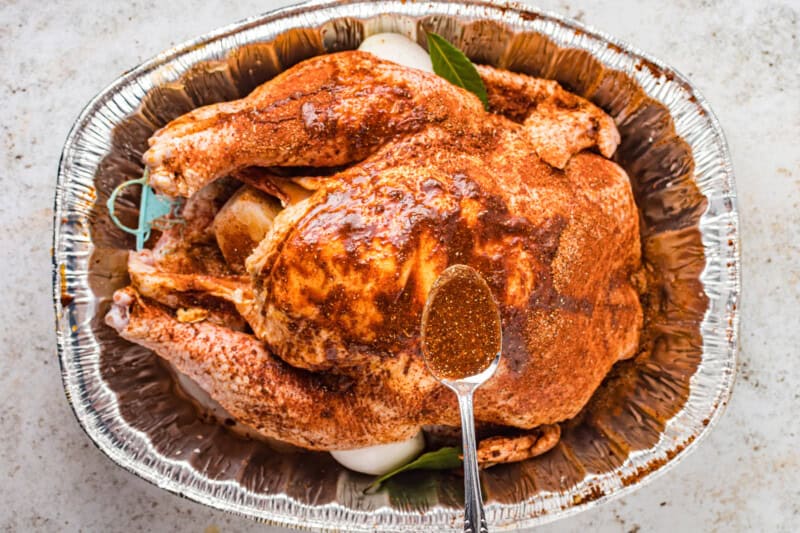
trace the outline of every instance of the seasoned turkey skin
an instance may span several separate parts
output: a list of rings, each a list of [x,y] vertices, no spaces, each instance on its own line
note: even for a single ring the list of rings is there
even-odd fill
[[[299,166],[326,167],[350,164],[364,159],[392,140],[423,130],[431,125],[440,124],[456,136],[473,130],[486,115],[481,102],[472,94],[433,74],[381,60],[368,53],[353,51],[316,57],[299,64],[259,87],[244,99],[199,108],[173,121],[151,137],[144,161],[150,169],[150,184],[164,194],[189,197],[213,180],[249,166]],[[532,145],[543,160],[558,168],[563,168],[570,156],[581,149],[596,146],[607,158],[615,150],[619,137],[612,119],[590,103],[562,89],[556,82],[531,78],[481,66],[481,74],[487,85],[491,106],[515,120],[525,122]]]
[[[450,264],[468,264],[484,275],[500,307],[503,326],[503,356],[496,375],[475,394],[475,415],[478,422],[533,431],[516,439],[498,437],[484,445],[487,463],[520,460],[550,449],[559,436],[551,425],[577,415],[615,362],[636,353],[643,315],[633,280],[641,269],[638,215],[627,174],[610,159],[620,139],[612,119],[595,106],[551,82],[482,66],[478,69],[489,91],[489,112],[475,96],[430,73],[404,67],[359,51],[315,57],[291,68],[241,100],[204,107],[175,120],[153,136],[145,158],[152,185],[165,194],[195,198],[224,176],[246,176],[247,185],[266,191],[301,186],[309,189],[276,215],[271,228],[246,261],[249,283],[230,271],[216,289],[208,272],[171,270],[141,253],[132,256],[133,286],[120,293],[108,320],[124,337],[156,351],[194,379],[234,415],[266,435],[312,449],[347,449],[408,438],[425,425],[459,425],[455,398],[426,372],[419,349],[420,319],[426,296],[437,276]],[[180,324],[171,314],[173,294],[187,288],[227,300],[253,329],[253,336],[218,323]],[[280,177],[280,167],[306,167],[308,177]],[[198,282],[167,282],[169,276],[198,276]]]

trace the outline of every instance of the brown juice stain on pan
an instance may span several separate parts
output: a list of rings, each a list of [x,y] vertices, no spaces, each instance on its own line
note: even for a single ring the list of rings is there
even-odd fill
[[[707,203],[694,182],[694,162],[689,146],[676,136],[672,117],[663,105],[649,98],[627,74],[609,70],[586,51],[560,48],[545,36],[534,33],[516,33],[495,22],[471,21],[442,16],[419,19],[418,29],[438,32],[462,47],[473,60],[540,77],[551,78],[604,108],[617,122],[623,140],[614,159],[629,173],[640,212],[647,287],[642,297],[646,321],[637,357],[617,364],[579,416],[563,424],[561,443],[551,452],[525,462],[494,467],[482,474],[488,501],[511,503],[526,500],[539,491],[567,490],[589,474],[603,474],[621,465],[632,451],[648,449],[657,443],[667,421],[680,411],[689,396],[689,383],[703,357],[700,324],[708,305],[700,277],[706,262],[698,223]],[[126,284],[125,257],[134,240],[111,224],[104,205],[115,185],[142,175],[141,157],[150,135],[164,124],[198,106],[238,98],[295,63],[321,53],[357,48],[366,30],[361,20],[340,18],[315,29],[292,29],[271,41],[241,46],[222,60],[196,64],[180,80],[155,87],[145,97],[138,111],[124,120],[113,132],[112,148],[95,175],[97,197],[90,227],[95,250],[91,263],[90,286],[101,302],[92,325],[102,349],[101,375],[118,397],[122,416],[134,427],[145,432],[159,452],[174,459],[184,459],[213,480],[234,480],[256,493],[284,493],[306,504],[340,503],[364,511],[386,504],[381,498],[342,488],[363,481],[364,476],[343,470],[325,453],[279,453],[262,442],[243,439],[215,423],[208,422],[192,404],[178,393],[171,377],[155,355],[118,337],[102,320],[113,290]],[[460,480],[449,474],[421,472],[388,483],[391,505],[397,509],[418,511],[436,505],[461,506]],[[123,222],[135,226],[139,192],[127,190],[121,197],[117,210]],[[578,504],[602,497],[602,490],[590,491],[571,503]],[[649,473],[647,469],[622,482],[626,485]]]

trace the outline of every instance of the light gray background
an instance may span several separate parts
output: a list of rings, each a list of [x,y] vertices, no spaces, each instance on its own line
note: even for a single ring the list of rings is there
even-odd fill
[[[689,77],[705,95],[721,121],[733,155],[739,195],[744,281],[739,372],[732,403],[708,439],[675,469],[634,494],[550,526],[542,531],[800,531],[800,421],[800,152],[800,60],[799,1],[671,1],[604,0],[599,2],[540,0],[539,7],[569,16],[616,36],[660,58]],[[63,394],[56,353],[50,293],[50,259],[53,189],[61,146],[75,118],[87,101],[123,72],[164,49],[215,28],[291,2],[240,0],[228,2],[71,0],[43,2],[0,0],[0,99],[2,114],[0,138],[0,339],[0,531],[266,531],[270,528],[178,498],[122,471],[93,446],[77,424]]]

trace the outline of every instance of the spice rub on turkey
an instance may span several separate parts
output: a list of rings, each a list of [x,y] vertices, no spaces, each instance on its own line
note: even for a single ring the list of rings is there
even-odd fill
[[[239,420],[267,436],[314,450],[348,449],[408,439],[423,427],[460,425],[456,400],[426,371],[420,350],[420,318],[427,294],[437,276],[450,264],[468,264],[484,275],[500,307],[503,327],[503,356],[497,374],[475,394],[475,417],[484,437],[478,452],[483,465],[520,460],[546,451],[559,440],[557,424],[578,414],[615,362],[635,354],[643,317],[634,280],[641,268],[637,210],[626,173],[610,159],[620,139],[612,119],[595,106],[548,81],[483,66],[478,67],[490,97],[487,111],[477,97],[435,75],[353,51],[314,57],[273,78],[244,99],[204,107],[181,116],[153,135],[145,159],[152,185],[161,193],[189,198],[182,212],[186,223],[168,229],[154,249],[130,254],[131,286],[118,292],[107,320],[124,338],[150,348],[188,375]]]

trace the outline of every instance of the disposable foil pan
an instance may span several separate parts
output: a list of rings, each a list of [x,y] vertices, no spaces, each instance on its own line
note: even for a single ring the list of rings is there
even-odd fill
[[[205,418],[176,391],[169,373],[151,352],[121,340],[102,320],[113,290],[126,284],[125,258],[134,241],[109,222],[104,203],[117,183],[141,176],[141,155],[151,132],[173,118],[203,104],[240,97],[281,71],[312,55],[355,48],[365,36],[382,31],[401,32],[423,43],[424,30],[434,30],[456,43],[475,61],[556,80],[604,108],[615,118],[623,139],[615,159],[628,171],[641,212],[643,251],[652,286],[643,302],[648,317],[639,357],[617,365],[579,417],[564,424],[562,442],[548,454],[521,463],[497,466],[482,473],[489,523],[495,530],[525,527],[557,519],[628,492],[670,468],[709,431],[728,400],[734,376],[738,329],[739,243],[733,172],[722,132],[706,102],[685,78],[661,62],[619,41],[570,20],[526,8],[480,2],[338,1],[293,6],[243,21],[164,52],[120,77],[86,106],[67,139],[59,169],[54,222],[54,291],[59,353],[66,394],[85,433],[116,463],[165,489],[208,505],[276,524],[340,530],[443,530],[462,526],[462,480],[443,472],[420,472],[397,478],[376,494],[362,493],[369,477],[346,471],[324,453],[279,453],[260,441],[244,440]],[[138,203],[133,191],[118,201],[118,215],[134,225]]]

